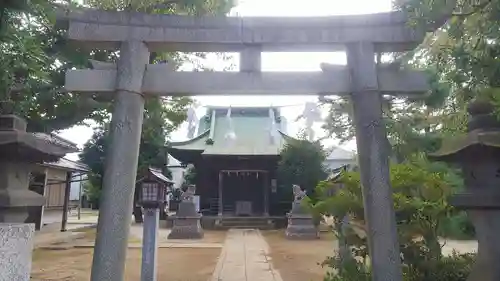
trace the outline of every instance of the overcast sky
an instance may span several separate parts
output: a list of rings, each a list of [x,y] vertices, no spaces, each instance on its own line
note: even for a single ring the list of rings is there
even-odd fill
[[[231,15],[248,16],[320,16],[375,13],[389,11],[391,7],[391,0],[260,0],[239,0],[238,5],[231,11]],[[236,106],[281,106],[281,112],[288,121],[288,132],[292,135],[296,134],[303,124],[299,122],[293,122],[303,111],[305,102],[317,100],[316,96],[205,96],[195,98],[201,106],[205,105]],[[320,63],[325,62],[339,64],[346,64],[345,53],[262,53],[262,71],[320,71]],[[76,126],[59,133],[63,137],[81,146],[92,136],[92,128],[81,126]],[[185,126],[182,127],[172,135],[172,140],[186,140]],[[222,69],[226,64],[214,59],[205,62],[216,69]],[[350,142],[341,146],[350,150],[355,150],[355,142]],[[316,136],[322,136],[321,123],[316,123]],[[198,118],[204,113],[203,106],[197,109]],[[335,140],[329,140],[325,144],[329,145],[339,143]],[[78,160],[78,155],[68,155],[68,158]],[[237,56],[230,63],[237,65]],[[183,69],[189,69],[190,65],[185,65]]]

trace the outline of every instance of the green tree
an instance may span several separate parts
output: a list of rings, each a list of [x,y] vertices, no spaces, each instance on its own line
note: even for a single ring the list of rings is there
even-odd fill
[[[185,185],[196,184],[196,178],[197,174],[196,169],[194,166],[190,166],[192,167],[187,168],[186,172],[184,176],[184,183]]]
[[[106,122],[110,114],[110,101],[97,96],[68,93],[63,90],[65,73],[68,69],[89,67],[89,58],[104,61],[115,61],[118,53],[100,50],[88,51],[67,42],[66,28],[55,24],[55,5],[62,2],[57,0],[31,0],[27,6],[27,1],[18,1],[3,1],[0,5],[0,67],[10,71],[3,71],[0,77],[0,112],[16,114],[28,120],[28,130],[48,132],[65,129],[77,124],[85,124],[87,120],[94,120],[99,123]],[[232,6],[232,2],[224,0],[200,0],[162,1],[149,0],[145,1],[85,1],[86,6],[119,10],[132,4],[131,8],[152,13],[169,14],[209,14],[224,15]],[[197,61],[206,54],[161,53],[163,54],[152,54],[153,60],[168,60],[169,63],[176,64],[181,61],[192,60]],[[71,0],[66,2],[72,7],[80,5],[81,1]]]
[[[22,9],[14,9],[9,7],[1,9],[2,23],[0,35],[0,66],[10,71],[3,71],[0,77],[0,100],[4,102],[1,111],[6,112],[12,112],[28,120],[28,131],[50,131],[67,128],[75,124],[81,123],[84,119],[93,117],[93,113],[100,105],[88,97],[76,96],[62,91],[65,70],[72,67],[85,67],[90,54],[65,45],[64,31],[54,25],[54,1],[44,0],[34,0]],[[11,3],[19,1],[4,1],[2,3]]]
[[[431,86],[431,90],[426,97],[421,99],[396,97],[384,97],[383,106],[383,116],[387,131],[387,141],[392,151],[391,155],[393,159],[398,162],[402,162],[416,153],[435,151],[439,147],[444,128],[449,128],[452,116],[448,115],[452,110],[446,108],[446,103],[450,92],[448,87],[444,84],[437,81],[436,77],[430,69],[424,69],[429,75]],[[352,106],[349,96],[333,99],[323,99],[322,102],[328,105],[328,114],[323,127],[326,131],[329,137],[333,136],[343,142],[351,140],[355,137],[355,129],[353,125]],[[418,68],[405,61],[406,68]]]
[[[277,177],[280,188],[285,196],[290,195],[289,199],[293,198],[291,196],[292,185],[295,184],[300,185],[302,189],[307,190],[308,194],[311,194],[318,183],[327,178],[327,173],[323,163],[326,159],[326,153],[323,149],[322,145],[318,142],[310,142],[304,138],[296,139],[288,142],[280,153],[280,158],[277,169]],[[289,192],[283,192],[285,190]]]
[[[166,167],[168,163],[168,159],[165,147],[166,137],[182,123],[185,119],[186,108],[189,104],[189,100],[184,100],[184,106],[180,106],[180,101],[169,103],[157,98],[151,98],[146,101],[144,118],[141,137],[140,152],[138,162],[138,172],[143,171],[150,166],[161,168],[166,175],[170,174]],[[109,137],[107,129],[108,124],[104,123],[94,131],[92,138],[86,143],[80,157],[81,161],[89,166],[91,173],[89,179],[92,184],[97,190],[101,188],[104,171],[105,159],[109,142]],[[99,199],[98,195],[92,198]],[[173,103],[175,107],[170,106]]]
[[[426,97],[421,99],[409,98],[387,98],[383,108],[388,134],[388,141],[392,145],[394,158],[401,162],[415,153],[433,151],[438,147],[442,138],[464,133],[467,120],[466,106],[468,101],[475,97],[484,95],[492,98],[500,108],[498,91],[499,51],[498,45],[500,33],[496,27],[499,23],[497,16],[500,8],[500,1],[496,0],[464,1],[460,0],[444,1],[422,0],[397,0],[394,6],[409,15],[412,24],[416,29],[437,30],[428,33],[422,44],[412,51],[401,53],[386,54],[390,61],[397,63],[404,67],[428,71],[431,90]],[[352,125],[351,106],[347,97],[331,101],[330,115],[325,127],[330,134],[345,140],[353,138],[354,132]]]

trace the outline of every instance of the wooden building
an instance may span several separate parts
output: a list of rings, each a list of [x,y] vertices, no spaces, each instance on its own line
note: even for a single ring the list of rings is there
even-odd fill
[[[276,171],[280,152],[285,144],[294,139],[284,133],[281,126],[281,117],[278,109],[271,107],[209,107],[206,114],[200,121],[198,132],[198,136],[187,141],[170,143],[169,148],[169,153],[183,164],[194,164],[196,171],[196,194],[200,196],[200,208],[203,214],[225,216],[269,216],[273,202],[270,199],[276,191]]]
[[[34,220],[37,229],[41,229],[43,225],[57,223],[61,223],[63,219],[63,210],[65,203],[65,199],[70,199],[69,194],[66,197],[66,192],[72,190],[67,188],[67,183],[77,182],[81,178],[80,175],[84,175],[89,172],[89,168],[85,165],[79,162],[70,160],[65,158],[61,158],[54,162],[46,162],[42,164],[37,164],[33,166],[31,175],[30,190],[37,192],[45,197],[45,204],[36,216],[41,218],[35,218]],[[46,136],[46,138],[51,138],[54,142],[57,141],[59,145],[73,147],[77,151],[76,144],[70,142],[60,137],[51,134]],[[72,202],[72,207],[76,207],[79,202]],[[68,203],[71,208],[71,202]]]

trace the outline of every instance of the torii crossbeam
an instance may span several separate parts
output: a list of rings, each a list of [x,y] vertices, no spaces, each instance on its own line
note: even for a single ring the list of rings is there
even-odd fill
[[[249,45],[260,45],[263,51],[329,51],[333,49],[344,49],[344,44],[363,41],[374,43],[376,52],[393,52],[411,49],[423,39],[424,32],[406,27],[407,20],[403,13],[393,12],[364,15],[354,15],[319,17],[197,17],[170,15],[158,15],[130,12],[114,12],[82,9],[84,10],[62,11],[58,17],[70,20],[68,38],[93,47],[117,49],[122,41],[140,41],[146,43],[150,51],[164,50],[190,52],[238,52]]]
[[[324,72],[197,72],[173,71],[167,64],[147,64],[141,89],[142,94],[147,95],[173,96],[180,95],[188,96],[213,95],[345,95],[351,92],[349,67],[345,66],[324,67]],[[394,69],[389,66],[378,68],[377,74],[379,83],[379,93],[390,95],[411,95],[420,94],[428,88],[427,77],[419,71]],[[65,89],[71,92],[94,93],[113,93],[117,90],[115,81],[117,74],[116,64],[107,69],[77,70],[71,70],[67,72]]]

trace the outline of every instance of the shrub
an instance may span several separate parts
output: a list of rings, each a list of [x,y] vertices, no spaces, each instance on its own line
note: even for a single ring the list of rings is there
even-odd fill
[[[447,203],[448,196],[452,194],[453,188],[449,181],[449,175],[440,171],[436,171],[418,163],[404,163],[391,166],[390,173],[390,178],[393,189],[394,208],[396,214],[404,278],[405,281],[463,281],[470,272],[470,268],[474,259],[474,255],[454,255],[450,257],[443,257],[438,239],[444,221],[447,221],[454,212],[453,208]],[[333,229],[340,242],[344,241],[350,253],[340,258],[338,254],[334,257],[328,257],[324,264],[332,269],[324,279],[328,281],[360,281],[369,280],[370,273],[367,240],[362,228],[365,223],[360,178],[359,172],[345,172],[337,182],[321,182],[316,189],[317,202],[308,201],[309,207],[315,214],[330,215],[334,217],[334,225]],[[344,217],[349,217],[351,224],[346,228],[341,227],[341,222]]]

